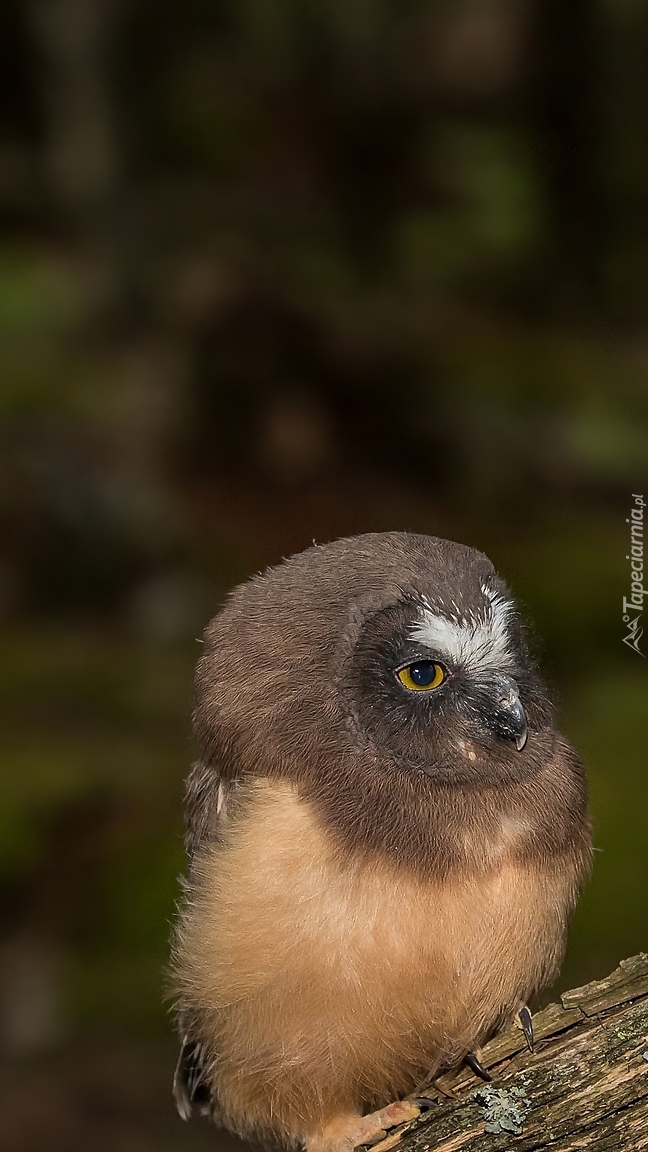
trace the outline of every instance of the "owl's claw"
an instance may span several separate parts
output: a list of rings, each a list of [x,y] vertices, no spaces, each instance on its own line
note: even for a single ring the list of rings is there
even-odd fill
[[[438,1099],[424,1095],[416,1095],[408,1098],[412,1101],[412,1103],[420,1108],[423,1113],[437,1107],[439,1102]]]
[[[518,1011],[516,1015],[516,1019],[524,1034],[529,1051],[533,1053],[534,1047],[534,1032],[531,1014],[529,1008],[524,1004]]]
[[[477,1056],[474,1052],[469,1052],[464,1059],[465,1064],[473,1071],[473,1073],[486,1082],[491,1082],[492,1078],[488,1071],[486,1070]]]

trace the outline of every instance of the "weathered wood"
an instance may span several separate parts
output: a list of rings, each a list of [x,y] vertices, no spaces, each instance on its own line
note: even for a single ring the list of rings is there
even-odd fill
[[[424,1116],[387,1136],[372,1152],[384,1152],[397,1146],[399,1152],[503,1152],[512,1148],[521,1152],[575,1152],[584,1148],[593,1152],[637,1152],[648,1147],[648,955],[644,954],[623,961],[606,979],[566,992],[557,1004],[551,1004],[533,1018],[535,1045],[533,1054],[528,1051],[522,1030],[515,1026],[485,1046],[481,1059],[493,1078],[492,1084],[484,1084],[465,1068],[441,1078],[425,1093],[437,1101]]]

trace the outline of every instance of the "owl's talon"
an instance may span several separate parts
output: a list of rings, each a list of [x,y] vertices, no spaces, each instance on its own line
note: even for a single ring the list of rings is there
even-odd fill
[[[409,1098],[414,1104],[420,1108],[422,1112],[428,1111],[438,1106],[438,1100],[434,1098],[423,1095],[417,1095]]]
[[[516,1020],[519,1026],[523,1031],[529,1052],[534,1052],[534,1032],[531,1014],[528,1006],[523,1005],[516,1014]]]
[[[464,1059],[465,1064],[472,1070],[474,1074],[486,1082],[491,1082],[493,1079],[474,1052],[469,1052]]]

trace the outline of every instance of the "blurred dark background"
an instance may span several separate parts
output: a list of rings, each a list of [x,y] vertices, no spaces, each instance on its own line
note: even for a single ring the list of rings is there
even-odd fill
[[[1,681],[4,704],[0,849],[0,1109],[4,1152],[199,1150],[216,1146],[210,1130],[177,1120],[169,1093],[176,1043],[163,996],[169,927],[183,867],[181,783],[191,759],[191,681],[200,630],[235,581],[317,540],[373,529],[410,529],[454,538],[487,550],[534,620],[564,727],[589,768],[598,855],[593,879],[575,919],[562,987],[596,977],[645,945],[648,922],[646,684],[645,659],[622,644],[631,493],[645,493],[648,425],[648,8],[637,0],[136,0],[6,0],[0,15],[0,358]]]

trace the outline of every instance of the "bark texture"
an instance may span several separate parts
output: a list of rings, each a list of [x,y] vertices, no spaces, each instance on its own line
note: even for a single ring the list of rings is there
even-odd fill
[[[626,959],[605,979],[567,992],[533,1018],[535,1040],[534,1053],[528,1051],[522,1031],[515,1026],[493,1040],[483,1049],[482,1062],[493,1078],[491,1085],[478,1080],[466,1068],[438,1079],[425,1094],[438,1101],[421,1118],[390,1133],[372,1152],[384,1152],[397,1146],[401,1152],[500,1152],[511,1149],[521,1152],[575,1152],[581,1148],[597,1152],[637,1152],[648,1147],[648,953]]]

